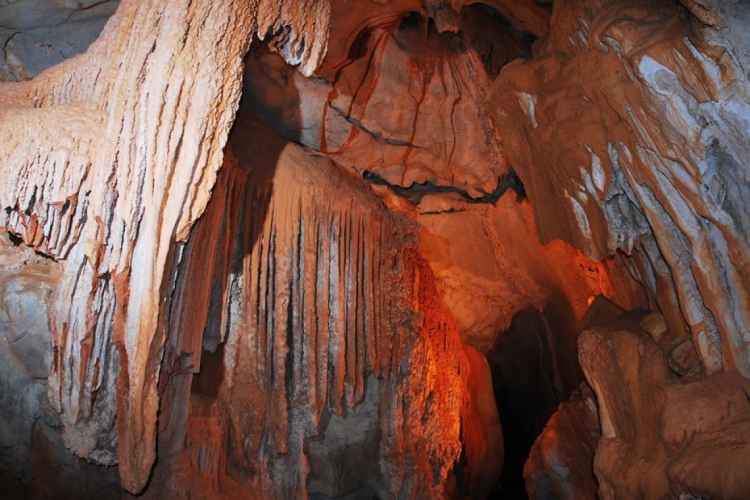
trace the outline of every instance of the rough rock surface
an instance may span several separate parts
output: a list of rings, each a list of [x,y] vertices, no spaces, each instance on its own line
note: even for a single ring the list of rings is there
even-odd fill
[[[305,43],[290,36],[283,45],[308,72],[323,55],[328,16],[326,2],[264,3],[240,6],[232,2],[193,2],[188,10],[180,3],[124,1],[99,38],[84,55],[51,68],[30,82],[0,85],[1,178],[16,180],[0,187],[0,223],[37,250],[65,264],[52,313],[52,332],[56,356],[50,381],[50,399],[62,415],[66,442],[78,455],[105,465],[119,462],[123,485],[134,493],[144,488],[155,458],[156,419],[159,406],[157,386],[164,343],[161,293],[169,282],[166,266],[176,240],[183,239],[207,203],[240,93],[241,62],[253,30],[266,34],[272,26],[289,25],[294,33],[306,33]]]
[[[0,456],[0,466],[3,473],[24,482],[30,480],[29,455],[31,448],[30,438],[33,432],[34,420],[45,411],[46,380],[51,368],[52,337],[49,330],[47,308],[49,296],[54,288],[61,270],[59,265],[36,255],[31,250],[15,247],[6,234],[0,234],[0,253],[3,263],[0,269],[0,400],[0,446],[3,450]]]
[[[331,55],[316,72],[316,79],[306,79],[276,55],[260,50],[250,54],[245,74],[246,105],[275,124],[288,137],[333,157],[337,163],[373,180],[403,191],[422,184],[428,190],[452,188],[470,198],[480,198],[491,194],[497,186],[499,177],[507,172],[497,140],[487,140],[495,136],[484,97],[491,81],[477,52],[450,33],[439,33],[427,19],[418,15],[404,18],[398,15],[360,32],[348,53],[336,58]]]
[[[580,340],[580,359],[588,381],[594,390],[598,405],[602,435],[595,453],[594,468],[599,484],[599,496],[606,500],[618,498],[657,498],[672,497],[741,499],[750,496],[750,479],[747,474],[750,455],[748,440],[750,429],[750,382],[736,373],[716,373],[698,381],[685,383],[672,375],[663,354],[650,336],[629,331],[592,330],[585,331]]]
[[[597,260],[618,250],[634,255],[668,320],[670,331],[689,330],[704,367],[711,373],[723,369],[750,375],[750,321],[748,219],[745,208],[749,183],[744,165],[748,163],[747,135],[750,106],[747,90],[748,56],[746,27],[750,14],[744,2],[687,3],[707,7],[716,23],[707,26],[671,1],[644,1],[630,2],[593,0],[584,2],[556,2],[550,35],[536,48],[532,61],[510,63],[495,82],[493,98],[498,122],[516,124],[503,135],[506,156],[523,181],[534,208],[542,242],[560,237]]]
[[[310,79],[287,65],[274,51],[257,44],[247,57],[243,105],[284,136],[328,156],[340,166],[366,179],[392,209],[403,213],[421,224],[420,249],[437,277],[440,296],[458,322],[463,340],[485,352],[491,348],[500,333],[507,330],[514,315],[527,307],[571,309],[570,331],[585,311],[589,297],[603,293],[630,309],[648,305],[640,287],[631,281],[627,263],[617,257],[597,264],[558,241],[545,247],[538,242],[530,203],[524,201],[524,191],[503,155],[501,141],[505,127],[493,126],[487,95],[492,80],[508,61],[527,55],[522,35],[486,8],[476,6],[460,10],[461,36],[448,32],[440,33],[432,19],[410,10],[414,5],[396,2],[375,18],[360,19],[357,11],[333,10],[335,29],[327,57]],[[567,355],[575,358],[575,339],[571,340]]]
[[[576,349],[575,326],[587,310],[589,297],[603,294],[628,309],[647,307],[648,301],[641,286],[630,278],[628,262],[619,255],[595,264],[579,251],[560,241],[541,246],[537,237],[531,205],[526,201],[518,203],[515,195],[509,191],[494,204],[479,205],[450,201],[455,209],[428,210],[415,216],[422,228],[420,235],[420,248],[436,276],[438,290],[446,306],[456,318],[464,340],[484,352],[490,350],[508,330],[514,317],[529,307],[544,312],[554,330],[553,348],[561,363],[575,363]],[[567,391],[576,388],[581,380],[571,381]],[[430,196],[424,203],[443,203]]]
[[[0,81],[20,81],[33,78],[46,69],[85,51],[88,47],[100,34],[104,25],[120,4],[119,0],[56,1],[40,0],[6,0],[0,3]]]
[[[309,492],[335,497],[362,490],[384,498],[440,498],[449,472],[465,444],[470,471],[469,487],[484,482],[483,469],[499,462],[483,462],[489,453],[483,443],[499,443],[496,408],[488,414],[486,400],[492,400],[486,365],[465,354],[453,320],[435,299],[434,278],[414,247],[414,225],[400,215],[392,215],[362,180],[341,171],[329,160],[279,138],[242,113],[235,124],[231,148],[206,212],[188,241],[175,255],[176,277],[168,304],[166,366],[171,367],[161,389],[169,395],[170,410],[162,414],[160,449],[165,456],[187,454],[217,495],[225,482],[241,484],[252,496],[293,499]],[[186,419],[178,408],[192,404],[196,396],[205,400],[222,431],[204,436],[191,408]],[[180,374],[200,371],[192,386],[181,383]],[[337,198],[321,199],[318,194],[336,190]],[[190,447],[179,447],[189,437]]]
[[[0,232],[0,348],[0,497],[9,499],[36,498],[63,499],[87,499],[96,494],[116,496],[119,490],[117,471],[95,466],[71,454],[63,444],[60,432],[60,419],[47,400],[47,378],[51,370],[52,356],[52,337],[49,327],[49,300],[58,283],[62,270],[62,266],[14,242],[5,234]]]
[[[689,339],[674,344],[660,314],[637,311],[627,312],[602,297],[597,297],[580,323],[579,356],[586,378],[581,391],[560,407],[537,440],[524,470],[529,498],[605,498],[746,498],[750,491],[746,475],[750,446],[746,433],[750,422],[750,403],[747,398],[748,380],[735,373],[723,373],[706,376]],[[731,458],[729,462],[712,459],[722,455]]]
[[[485,2],[414,0],[155,1],[124,0],[88,50],[22,82],[0,83],[0,228],[21,241],[0,251],[0,300],[5,348],[0,349],[7,450],[0,464],[15,479],[27,480],[35,470],[82,472],[76,492],[102,491],[116,472],[124,489],[150,497],[301,498],[479,498],[491,490],[502,461],[501,438],[483,354],[524,329],[512,328],[528,310],[539,322],[517,346],[539,343],[553,406],[580,383],[575,322],[584,318],[579,357],[597,400],[602,431],[595,469],[603,498],[681,495],[744,498],[748,487],[738,467],[696,467],[698,454],[727,453],[746,464],[746,378],[750,373],[750,320],[747,197],[750,13],[744,1],[557,0],[550,20],[546,2],[499,0]],[[40,53],[70,42],[70,51],[81,52],[116,4],[20,1],[0,3],[1,76],[22,81],[59,60]],[[550,450],[578,449],[564,460],[578,468],[583,436],[536,449],[534,473],[567,492]],[[574,400],[551,420],[550,433],[587,417]],[[240,116],[227,149],[245,77],[243,105],[296,145],[280,139],[253,119]],[[56,269],[52,274],[17,273],[13,263],[34,250],[33,263]],[[659,312],[626,314],[620,307]],[[56,490],[43,482],[41,495]],[[588,482],[573,490],[592,491]]]
[[[579,391],[573,394],[570,399],[561,405],[555,414],[551,417],[542,433],[535,442],[524,468],[524,478],[529,498],[536,499],[596,499],[598,486],[593,471],[594,454],[601,434],[595,396],[587,384],[583,382]]]

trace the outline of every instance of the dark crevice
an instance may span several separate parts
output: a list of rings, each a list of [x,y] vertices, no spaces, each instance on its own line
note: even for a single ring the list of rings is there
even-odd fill
[[[225,377],[224,354],[224,344],[220,344],[213,352],[206,350],[202,352],[199,371],[193,377],[191,387],[191,392],[200,394],[212,398],[217,398]]]
[[[6,232],[6,235],[7,233],[9,239],[13,246],[20,246],[23,242],[22,238],[11,232]]]
[[[526,195],[524,186],[520,178],[512,170],[507,174],[500,176],[496,187],[492,192],[475,197],[470,195],[466,190],[453,186],[438,185],[429,180],[422,183],[414,183],[406,187],[391,183],[375,172],[365,171],[362,177],[371,184],[386,186],[396,194],[408,200],[414,205],[419,205],[425,195],[432,194],[454,193],[472,203],[485,203],[494,204],[510,189],[516,192],[516,200],[519,204],[525,199]]]
[[[542,10],[550,16],[552,16],[553,10],[553,3],[550,1],[545,1],[535,0],[535,4]]]
[[[515,59],[531,59],[532,55],[531,47],[537,39],[535,35],[517,26],[509,19],[490,6],[482,3],[477,3],[465,7],[462,11],[462,28],[466,33],[467,43],[477,51],[481,58],[486,70],[492,77],[496,77],[505,65]]]
[[[440,215],[445,214],[460,213],[465,212],[468,210],[462,209],[457,209],[452,207],[452,208],[445,210],[422,212],[421,211],[421,215]]]
[[[7,60],[8,56],[7,52],[8,46],[12,40],[16,35],[22,34],[22,32],[21,31],[17,31],[13,33],[12,33],[10,37],[8,37],[3,45],[3,49],[6,60]],[[9,29],[11,28],[6,28]]]
[[[502,335],[495,346],[487,354],[488,362],[492,373],[494,390],[504,436],[505,455],[503,472],[495,492],[491,494],[488,500],[528,499],[523,476],[523,468],[535,439],[542,431],[548,419],[562,401],[554,384],[555,370],[553,359],[554,345],[550,344],[549,332],[544,314],[534,309],[525,309],[514,316],[509,330]]]

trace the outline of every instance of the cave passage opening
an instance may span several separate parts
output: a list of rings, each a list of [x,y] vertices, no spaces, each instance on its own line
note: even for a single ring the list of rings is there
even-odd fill
[[[535,440],[540,435],[548,420],[562,402],[569,396],[559,370],[559,336],[572,332],[551,331],[549,314],[530,308],[515,314],[508,330],[500,335],[494,346],[487,354],[493,380],[493,387],[504,435],[505,451],[504,467],[498,487],[491,499],[528,499],[523,476],[523,469]]]

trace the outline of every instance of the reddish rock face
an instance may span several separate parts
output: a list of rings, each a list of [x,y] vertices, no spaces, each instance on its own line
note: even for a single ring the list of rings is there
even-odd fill
[[[524,468],[524,480],[530,498],[584,498],[592,499],[597,498],[598,483],[594,475],[592,464],[601,433],[599,425],[596,398],[588,385],[584,383],[558,410],[549,420],[543,432],[535,442]]]
[[[746,464],[750,318],[747,197],[750,11],[740,0],[580,1],[286,0],[282,2],[140,1],[43,5],[33,0],[0,3],[0,79],[0,113],[0,339],[0,401],[0,493],[57,496],[59,483],[42,478],[45,470],[59,471],[74,498],[121,489],[150,498],[506,498],[529,452],[524,473],[529,496],[576,498],[750,497],[742,466]],[[738,467],[723,467],[718,455],[730,454]],[[535,442],[548,417],[570,394]]]

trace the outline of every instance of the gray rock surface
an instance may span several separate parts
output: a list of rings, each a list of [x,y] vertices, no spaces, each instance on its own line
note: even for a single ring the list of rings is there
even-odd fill
[[[61,268],[56,264],[36,255],[28,248],[14,246],[5,234],[0,236],[0,349],[0,451],[0,471],[17,480],[24,481],[30,479],[31,472],[28,466],[32,431],[35,421],[40,418],[52,422],[46,406],[46,377],[50,370],[52,341],[49,329],[47,301]]]
[[[99,35],[104,25],[120,4],[118,0],[0,0],[0,77],[0,81],[19,81],[32,78],[48,68],[85,51],[88,47]]]
[[[47,380],[53,361],[52,337],[49,326],[49,302],[61,274],[61,265],[36,253],[28,247],[14,244],[6,234],[0,233],[0,499],[25,498],[63,499],[90,498],[109,498],[118,488],[117,470],[92,465],[72,454],[63,444],[59,415],[50,406],[47,397],[48,384]]]

